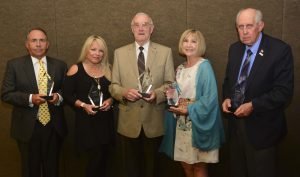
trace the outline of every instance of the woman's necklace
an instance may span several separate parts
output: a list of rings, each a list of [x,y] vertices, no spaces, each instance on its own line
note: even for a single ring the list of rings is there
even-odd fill
[[[88,69],[88,73],[95,73],[93,74],[97,73],[98,76],[98,74],[101,75],[101,70],[99,70],[99,68],[92,67],[90,64],[90,66],[87,64],[86,63]],[[98,77],[98,78],[94,76],[93,78],[97,85],[97,88],[100,92],[101,88],[100,81],[100,77]]]
[[[100,90],[101,90],[100,79],[101,78],[98,78],[94,77],[94,79],[97,84],[97,89]]]

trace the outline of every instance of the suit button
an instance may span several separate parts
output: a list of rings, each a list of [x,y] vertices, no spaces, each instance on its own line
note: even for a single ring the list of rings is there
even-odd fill
[[[143,108],[145,106],[142,105],[139,107]]]

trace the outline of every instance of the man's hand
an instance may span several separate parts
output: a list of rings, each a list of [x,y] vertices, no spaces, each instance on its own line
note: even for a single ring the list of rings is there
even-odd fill
[[[123,97],[130,101],[134,102],[142,98],[142,96],[143,95],[139,94],[138,90],[134,89],[128,89],[123,95]]]
[[[39,106],[39,105],[44,103],[47,101],[45,99],[40,96],[46,96],[42,94],[32,94],[32,104]]]
[[[58,104],[56,103],[60,100],[59,99],[58,93],[53,93],[53,99],[52,100],[48,100],[49,103],[54,104]]]
[[[239,118],[242,118],[250,115],[253,111],[253,107],[252,102],[247,102],[249,103],[245,103],[239,106],[234,113],[235,116]]]
[[[231,104],[231,99],[228,98],[224,100],[222,104],[222,108],[223,112],[228,113],[233,113],[228,109],[230,109],[232,105]]]
[[[144,100],[151,103],[152,102],[154,102],[156,98],[156,95],[154,91],[150,91],[149,95],[150,93],[150,97],[146,98],[148,97],[143,97]]]

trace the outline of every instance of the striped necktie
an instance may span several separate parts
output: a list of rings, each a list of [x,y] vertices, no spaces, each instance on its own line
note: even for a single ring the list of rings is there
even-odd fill
[[[232,109],[233,111],[237,108],[242,104],[243,104],[245,97],[245,90],[246,88],[248,75],[250,67],[250,64],[252,52],[249,48],[247,51],[247,55],[245,60],[242,66],[241,70],[240,75],[234,88],[234,92],[231,99],[232,103]]]
[[[247,51],[247,53],[246,60],[245,60],[243,65],[241,71],[238,81],[238,83],[242,92],[244,93],[245,91],[248,75],[249,70],[250,66],[250,63],[252,52],[249,48]]]
[[[139,74],[140,76],[143,72],[144,74],[145,68],[145,60],[143,50],[144,48],[143,47],[139,47],[140,52],[138,56],[138,68]],[[143,77],[144,76],[140,77],[140,81],[142,82],[143,78]]]

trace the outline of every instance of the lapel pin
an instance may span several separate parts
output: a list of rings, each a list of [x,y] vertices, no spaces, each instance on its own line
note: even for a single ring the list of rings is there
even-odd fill
[[[263,56],[264,54],[264,50],[262,48],[259,53],[260,56]]]

